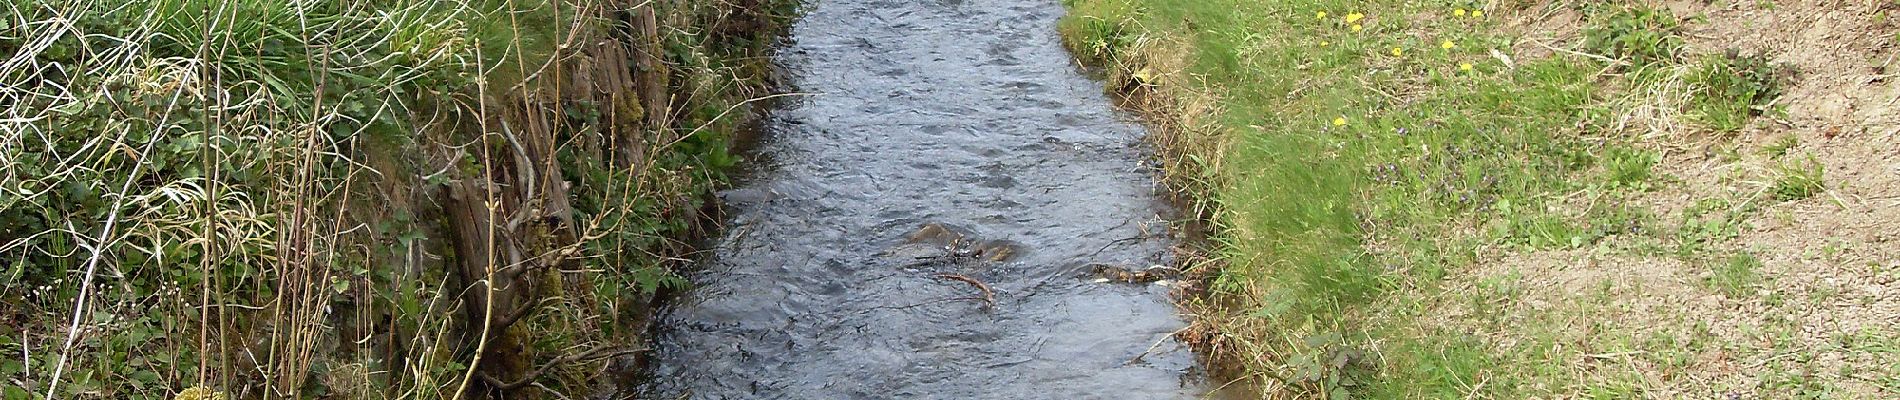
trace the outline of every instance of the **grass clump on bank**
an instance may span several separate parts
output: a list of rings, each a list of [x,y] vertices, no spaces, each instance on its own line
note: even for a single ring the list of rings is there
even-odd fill
[[[1580,369],[1575,349],[1660,349],[1682,337],[1615,328],[1620,321],[1603,321],[1603,334],[1582,335],[1571,329],[1597,313],[1606,313],[1633,289],[1619,285],[1568,289],[1582,298],[1544,298],[1554,285],[1594,279],[1594,271],[1538,255],[1625,255],[1672,240],[1649,209],[1631,202],[1662,186],[1662,153],[1639,145],[1638,126],[1692,113],[1716,130],[1735,130],[1778,94],[1771,71],[1760,58],[1721,58],[1693,68],[1684,62],[1679,20],[1666,10],[1611,2],[1576,2],[1516,9],[1463,1],[1303,1],[1067,0],[1071,12],[1060,28],[1075,54],[1105,68],[1111,86],[1154,121],[1170,183],[1186,193],[1210,228],[1207,295],[1194,299],[1200,331],[1187,336],[1267,397],[1420,398],[1641,397],[1650,382],[1637,368]],[[1586,21],[1575,49],[1518,37],[1501,28],[1499,13],[1554,13],[1566,7]],[[1754,265],[1739,257],[1720,261],[1709,283],[1737,296],[1755,282]],[[1638,122],[1628,103],[1679,100],[1649,107],[1655,120]],[[1709,250],[1698,249],[1683,259],[1703,260]]]
[[[163,399],[190,393],[202,398],[459,398],[577,394],[631,382],[597,373],[606,360],[620,365],[640,333],[641,295],[675,279],[665,271],[695,228],[702,195],[734,161],[725,149],[745,101],[763,91],[761,56],[790,2],[743,2],[746,7],[685,1],[550,0],[476,0],[276,1],[134,0],[130,1],[26,1],[0,6],[0,239],[0,348],[0,399]]]
[[[1705,56],[1693,66],[1688,81],[1698,89],[1692,99],[1695,117],[1702,123],[1717,131],[1724,132],[1740,131],[1752,118],[1763,115],[1770,102],[1780,96],[1781,72],[1764,57],[1759,55],[1746,56],[1730,55],[1726,56]]]

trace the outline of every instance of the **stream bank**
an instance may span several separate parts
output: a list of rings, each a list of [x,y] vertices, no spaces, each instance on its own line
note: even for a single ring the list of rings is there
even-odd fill
[[[0,13],[0,177],[0,315],[0,399],[168,399],[342,398],[363,399],[576,398],[629,386],[654,291],[682,282],[670,270],[694,250],[689,239],[706,231],[700,211],[736,161],[729,144],[765,90],[766,56],[797,4],[778,0],[395,0],[360,2],[288,1],[129,0],[109,2],[28,1]]]
[[[1894,398],[1894,315],[1900,251],[1892,243],[1900,181],[1894,137],[1894,5],[1888,3],[1524,1],[1262,1],[1070,0],[1063,36],[1077,55],[1108,70],[1110,87],[1151,118],[1169,183],[1189,196],[1211,229],[1209,257],[1188,272],[1205,277],[1209,291],[1183,300],[1198,319],[1183,336],[1258,398]]]

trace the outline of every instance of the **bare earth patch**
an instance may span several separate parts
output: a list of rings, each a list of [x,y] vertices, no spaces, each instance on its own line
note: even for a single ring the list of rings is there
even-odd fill
[[[1573,386],[1540,388],[1558,399],[1620,393],[1642,398],[1823,398],[1900,399],[1900,251],[1900,85],[1896,85],[1896,30],[1888,15],[1900,13],[1900,2],[1880,1],[1670,1],[1665,6],[1683,18],[1687,55],[1762,55],[1795,73],[1772,109],[1736,134],[1712,134],[1686,122],[1657,124],[1668,128],[1643,136],[1643,144],[1663,155],[1653,169],[1662,177],[1654,189],[1626,199],[1655,213],[1655,233],[1610,238],[1582,249],[1555,250],[1498,249],[1481,256],[1472,269],[1450,272],[1446,293],[1472,294],[1481,301],[1444,301],[1443,327],[1476,326],[1487,320],[1500,329],[1478,332],[1506,359],[1556,368],[1540,373],[1569,378]],[[1575,48],[1581,17],[1565,7],[1532,7],[1508,24],[1525,35],[1511,55],[1521,58],[1550,57]],[[1784,199],[1774,193],[1791,166],[1812,162],[1823,166],[1822,191],[1806,198]],[[1710,213],[1734,212],[1733,230],[1700,244],[1689,242],[1681,228]]]

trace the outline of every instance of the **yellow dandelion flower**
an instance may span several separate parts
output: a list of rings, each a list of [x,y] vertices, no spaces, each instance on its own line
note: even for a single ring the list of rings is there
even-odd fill
[[[1331,123],[1335,126],[1342,126],[1346,125],[1347,121],[1343,116],[1334,119]]]
[[[1462,17],[1467,15],[1467,11],[1466,10],[1462,8],[1458,8],[1452,13],[1456,16]]]
[[[1393,47],[1391,50],[1391,54],[1394,56],[1403,56],[1403,49],[1399,47]]]
[[[1328,13],[1324,11],[1320,11],[1316,13],[1316,19],[1320,19],[1322,20],[1326,18],[1328,14]]]
[[[1329,41],[1323,41],[1319,43],[1320,48],[1321,47],[1327,47],[1331,44],[1330,43]]]
[[[1483,10],[1472,10],[1470,16],[1476,18],[1482,18],[1483,14]]]
[[[1473,70],[1473,65],[1469,63],[1461,63],[1459,66],[1459,70],[1465,72],[1469,72]]]
[[[1452,49],[1458,46],[1452,41],[1448,40],[1444,40],[1441,44],[1441,48],[1446,49]]]
[[[1348,13],[1345,18],[1345,22],[1350,23],[1355,23],[1359,21],[1365,17],[1362,13]]]
[[[1358,24],[1355,24],[1351,26],[1351,31],[1356,32],[1358,32],[1363,30],[1363,26]]]

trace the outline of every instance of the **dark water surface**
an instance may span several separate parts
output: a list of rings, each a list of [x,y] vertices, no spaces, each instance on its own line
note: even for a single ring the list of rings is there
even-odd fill
[[[1169,336],[1185,325],[1162,285],[1096,283],[1088,273],[1091,262],[1137,267],[1167,263],[1169,242],[1160,213],[1168,211],[1143,160],[1142,130],[1115,111],[1097,83],[1080,74],[1053,29],[1063,9],[1053,0],[816,0],[777,59],[796,91],[814,94],[784,103],[768,120],[753,170],[738,189],[722,193],[732,215],[724,235],[692,278],[696,285],[660,316],[649,395],[655,398],[748,399],[994,398],[1005,399],[1190,399],[1203,391],[1193,354]],[[928,222],[964,226],[976,237],[1020,242],[1022,252],[1003,262],[972,260],[929,262],[904,237]],[[957,273],[985,283],[995,291],[995,307],[985,307],[977,287],[938,276]]]

